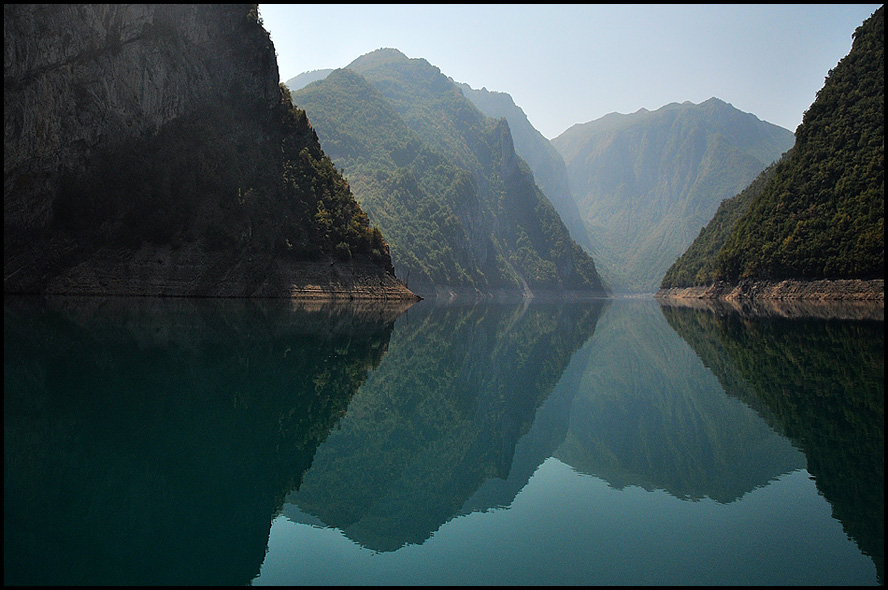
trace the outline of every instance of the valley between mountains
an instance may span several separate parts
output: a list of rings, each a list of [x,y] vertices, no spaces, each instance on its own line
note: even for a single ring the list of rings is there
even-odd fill
[[[588,298],[654,293],[679,297],[884,298],[884,8],[879,8],[854,32],[852,50],[833,68],[794,133],[714,97],[697,104],[685,101],[577,123],[550,141],[537,131],[508,93],[471,88],[425,60],[385,47],[357,57],[345,68],[307,72],[284,83],[279,80],[274,45],[254,5],[219,7],[200,6],[10,5],[4,7],[4,242],[4,293],[241,297],[370,298]],[[787,282],[800,286],[817,280],[819,288],[755,288]]]
[[[396,49],[381,49],[359,57],[343,69],[306,72],[286,82],[295,104],[305,109],[328,154],[351,183],[355,195],[389,241],[398,275],[424,294],[523,289],[525,293],[604,288],[612,294],[658,293],[663,296],[800,299],[883,298],[884,106],[882,9],[857,30],[852,51],[831,73],[796,133],[759,119],[715,97],[698,104],[683,102],[576,124],[550,141],[537,131],[508,93],[473,88],[450,77],[422,58],[409,58]],[[742,243],[755,240],[755,260]],[[592,259],[589,263],[572,246],[572,242]]]

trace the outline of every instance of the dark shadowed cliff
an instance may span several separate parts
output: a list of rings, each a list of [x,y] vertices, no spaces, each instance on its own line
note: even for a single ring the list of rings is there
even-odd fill
[[[280,86],[274,48],[254,5],[4,5],[4,292],[211,296],[305,296],[413,297],[395,276],[386,242],[354,199],[347,184],[324,153],[304,112],[292,106],[288,92]]]

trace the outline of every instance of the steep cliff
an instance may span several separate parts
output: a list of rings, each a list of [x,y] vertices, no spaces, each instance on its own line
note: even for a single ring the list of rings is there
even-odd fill
[[[464,95],[483,113],[489,117],[506,119],[511,130],[516,152],[528,164],[539,187],[549,199],[577,244],[591,251],[592,245],[588,232],[582,221],[579,209],[570,190],[566,165],[562,157],[546,138],[532,125],[521,108],[515,104],[511,96],[507,93],[490,91],[485,88],[479,90],[471,88],[468,84],[457,83]]]
[[[346,182],[325,155],[304,112],[293,107],[288,93],[280,86],[273,43],[261,24],[256,5],[4,5],[4,292],[27,292],[207,296],[291,296],[300,294],[375,297],[413,297],[395,277],[387,245],[355,201]]]

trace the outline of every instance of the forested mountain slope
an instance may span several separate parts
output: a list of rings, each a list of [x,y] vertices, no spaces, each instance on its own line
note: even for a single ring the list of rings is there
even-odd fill
[[[830,72],[798,129],[795,150],[778,164],[773,177],[739,220],[715,260],[715,277],[732,282],[744,279],[884,279],[884,11],[882,6],[856,30],[851,51]]]
[[[294,102],[307,111],[332,160],[341,167],[359,201],[389,240],[399,275],[422,296],[443,292],[534,295],[560,293],[586,296],[605,292],[591,257],[573,241],[555,209],[538,187],[528,166],[516,155],[508,122],[485,117],[440,70],[422,59],[409,59],[395,49],[381,49],[360,57],[346,67],[293,93]]]
[[[667,105],[655,111],[642,110],[628,115],[614,113],[588,123],[573,126],[551,142],[562,155],[567,165],[570,187],[593,243],[592,252],[604,277],[616,290],[650,292],[656,291],[667,269],[688,246],[712,217],[721,201],[736,194],[746,186],[765,168],[793,145],[793,133],[741,111],[713,97],[697,106],[689,102]]]

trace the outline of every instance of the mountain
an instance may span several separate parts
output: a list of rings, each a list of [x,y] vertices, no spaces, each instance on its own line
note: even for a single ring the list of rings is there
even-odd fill
[[[656,291],[665,272],[711,218],[721,201],[736,194],[745,187],[764,169],[793,145],[793,133],[763,121],[716,98],[700,103],[672,103],[654,111],[641,110],[628,115],[614,113],[590,122],[573,126],[551,141],[566,162],[571,190],[593,243],[592,251],[604,277],[615,290],[650,292]]]
[[[283,513],[294,520],[338,528],[346,537],[375,552],[395,551],[407,544],[422,544],[455,515],[493,507],[483,499],[511,501],[537,468],[548,455],[526,458],[537,463],[522,470],[515,467],[515,453],[524,437],[532,431],[537,414],[556,389],[572,358],[593,333],[607,301],[584,302],[448,303],[426,301],[410,309],[396,328],[384,359],[351,401],[345,415],[319,448],[299,487],[287,495]],[[524,479],[505,496],[478,497],[480,488],[505,484],[519,470]],[[559,408],[570,410],[562,392]]]
[[[477,90],[464,83],[456,83],[464,95],[484,114],[489,117],[506,119],[511,130],[516,152],[530,167],[538,185],[553,205],[575,241],[584,248],[591,249],[591,241],[585,226],[581,219],[579,209],[570,191],[566,166],[560,154],[551,144],[530,122],[521,108],[516,105],[509,93],[489,91],[485,88]]]
[[[796,146],[776,166],[773,174],[734,224],[720,249],[710,253],[704,262],[714,270],[702,279],[721,280],[733,285],[745,280],[760,281],[840,279],[884,279],[884,8],[880,8],[854,32],[852,50],[830,72],[796,132]],[[663,287],[700,284],[689,274],[663,283]]]
[[[200,586],[246,586],[257,576],[265,558],[271,525],[289,491],[298,487],[318,448],[345,415],[351,400],[385,356],[396,318],[410,302],[364,302],[364,306],[300,303],[279,299],[72,297],[16,297],[4,299],[4,585],[17,586],[95,585]]]
[[[285,84],[291,92],[298,90],[312,82],[323,79],[333,71],[332,69],[319,69],[301,73],[294,77],[288,80]]]
[[[549,294],[591,296],[606,292],[591,257],[572,240],[558,213],[536,184],[528,166],[516,155],[508,122],[485,117],[440,70],[423,59],[410,59],[395,49],[381,49],[357,58],[351,65],[293,93],[293,101],[307,111],[332,160],[341,167],[362,207],[387,237],[400,276],[420,295],[463,293],[538,296]]]
[[[395,278],[387,243],[375,229],[324,152],[304,112],[293,107],[288,92],[279,83],[274,47],[253,5],[4,5],[4,292],[206,296],[289,296],[300,293],[368,297],[415,297]]]
[[[661,289],[712,284],[715,279],[715,256],[723,246],[737,221],[749,208],[754,199],[759,196],[774,174],[777,163],[769,166],[747,187],[737,195],[723,201],[718,207],[711,221],[703,228],[689,247],[667,271],[661,283]]]

